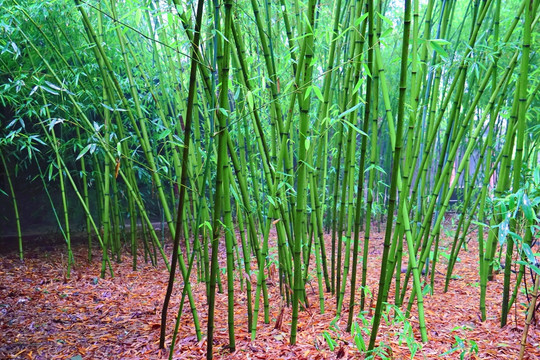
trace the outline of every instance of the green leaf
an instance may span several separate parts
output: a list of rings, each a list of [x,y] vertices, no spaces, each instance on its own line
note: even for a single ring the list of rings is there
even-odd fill
[[[305,94],[304,95],[304,100],[306,100],[310,95],[313,88],[313,86],[309,86],[306,90]]]
[[[305,141],[305,147],[306,151],[309,150],[310,146],[310,139],[308,136]]]
[[[354,23],[355,27],[359,26],[362,22],[363,21],[367,18],[368,14],[367,12],[365,13],[357,19],[356,19]]]
[[[510,215],[508,212],[507,215],[503,221],[499,226],[499,243],[500,245],[504,244],[505,241],[508,234],[510,230],[509,227],[509,223]]]
[[[206,227],[211,233],[212,229],[212,226],[210,222],[209,221],[205,221],[205,222],[199,225],[199,229],[200,228]]]
[[[53,171],[54,167],[53,164],[50,164],[48,168],[48,180],[50,181],[52,179],[53,175]]]
[[[227,117],[228,115],[228,111],[224,108],[218,107],[219,112],[223,114],[223,115]]]
[[[530,247],[527,243],[523,243],[522,246],[523,250],[525,253],[528,259],[531,264],[536,264],[536,259]]]
[[[65,120],[66,119],[56,118],[51,118],[49,124],[49,131],[52,131],[53,127],[57,124],[59,123],[63,123]]]
[[[218,34],[222,37],[224,41],[229,42],[229,40],[225,37],[223,33],[218,30],[215,30],[217,34]]]
[[[276,203],[274,201],[271,196],[267,196],[268,201],[269,201],[272,206],[276,207]]]
[[[340,119],[344,117],[350,113],[356,110],[360,107],[362,103],[361,102],[357,103],[357,104],[350,108],[338,115],[337,119]]]
[[[354,338],[357,349],[362,352],[365,352],[366,348],[364,340],[362,335],[361,330],[358,324],[358,323],[355,322],[354,325]]]
[[[515,262],[517,263],[517,264],[526,266],[527,267],[528,267],[537,274],[540,275],[540,268],[535,265],[528,262],[522,261],[523,260],[519,260]]]
[[[523,211],[525,218],[529,221],[533,221],[534,219],[534,213],[532,208],[531,203],[527,195],[527,194],[524,193],[522,198],[521,201],[521,207]]]
[[[65,91],[66,90],[48,81],[45,81],[46,84],[50,86],[49,87],[55,90],[61,91]]]
[[[514,232],[510,231],[509,231],[508,235],[509,234],[513,239],[518,241],[519,243],[523,242],[523,238],[518,234]]]
[[[431,46],[434,51],[442,57],[446,58],[448,57],[448,53],[444,49],[439,43],[432,40],[431,39],[430,44]]]
[[[32,96],[39,88],[39,86],[37,85],[35,86],[34,86],[29,94],[29,96]]]
[[[393,24],[391,20],[380,13],[378,11],[377,14],[390,28],[393,28]]]
[[[248,108],[249,106],[250,111],[253,111],[254,107],[253,93],[250,91],[249,90],[246,94],[246,99],[248,103]]]
[[[93,144],[88,144],[87,146],[83,148],[83,149],[77,157],[76,160],[78,160],[84,156],[91,148]]]
[[[362,135],[367,137],[368,135],[357,127],[348,121],[344,119],[340,120],[343,121],[345,123],[354,130],[358,133]]]
[[[313,85],[315,86],[311,87],[313,88],[313,91],[317,97],[321,102],[324,101],[323,95],[321,91],[318,86]]]
[[[474,221],[470,221],[474,224],[478,226],[486,227],[490,226],[488,224],[473,220]]]
[[[324,337],[331,351],[333,351],[335,347],[336,343],[335,340],[333,340],[327,331],[324,331],[323,333],[323,337]]]
[[[171,131],[170,129],[166,129],[158,135],[157,140],[161,140],[168,136],[170,133],[171,135]]]
[[[40,87],[43,91],[44,90],[49,93],[55,95],[59,95],[59,93],[45,86],[41,85]]]
[[[366,64],[368,63],[363,62],[362,65],[364,69],[364,70],[369,77],[372,77],[372,75],[368,65]]]
[[[540,167],[538,167],[534,169],[533,175],[534,183],[538,185],[540,185]]]
[[[353,94],[357,92],[358,92],[358,91],[360,87],[363,83],[363,79],[361,76],[360,78],[355,86],[353,90]],[[363,67],[367,69],[367,66]]]
[[[367,172],[373,169],[377,171],[383,173],[381,174],[386,174],[386,173],[382,167],[381,167],[377,165],[373,164],[366,168],[367,169],[363,172]]]

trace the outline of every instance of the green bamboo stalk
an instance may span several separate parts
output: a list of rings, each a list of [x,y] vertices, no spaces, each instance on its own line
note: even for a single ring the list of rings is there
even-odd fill
[[[531,26],[534,15],[533,8],[533,0],[525,8],[525,21],[523,29],[521,59],[519,83],[517,87],[519,105],[517,111],[517,136],[515,144],[515,155],[513,163],[513,174],[512,189],[515,193],[520,188],[521,180],[523,157],[523,150],[525,137],[527,102],[529,61],[531,41]],[[502,307],[501,318],[501,327],[506,325],[509,307],[510,285],[511,267],[513,253],[514,241],[509,239],[506,245],[505,270],[504,274]],[[518,222],[513,217],[510,221],[510,231],[514,233]]]
[[[224,189],[228,182],[227,163],[228,165],[227,148],[227,143],[229,138],[227,130],[227,121],[229,116],[228,95],[229,83],[230,43],[227,39],[231,38],[231,30],[232,16],[231,12],[232,4],[232,0],[225,0],[225,17],[223,29],[223,35],[224,39],[218,38],[218,59],[220,70],[219,78],[221,85],[218,104],[219,108],[217,115],[219,121],[218,130],[218,138],[217,167],[215,187],[215,196],[213,214],[213,223],[212,228],[213,232],[212,243],[212,253],[210,275],[210,286],[208,296],[207,356],[205,357],[209,360],[213,358],[214,315],[215,307],[215,289],[216,281],[219,264],[218,265],[219,238],[222,225],[220,219],[223,206],[221,196],[229,193],[229,189]],[[233,308],[229,306],[229,328],[230,348],[234,351],[234,320],[231,312],[235,312]],[[235,304],[230,292],[229,305]],[[228,269],[232,281],[232,264],[230,270]],[[228,256],[227,263],[233,261]],[[223,41],[222,45],[219,44]]]
[[[405,2],[403,42],[401,54],[400,87],[398,106],[397,127],[395,131],[395,138],[392,171],[392,178],[390,190],[390,198],[388,208],[388,217],[384,245],[382,265],[381,269],[379,293],[375,312],[368,351],[372,351],[374,347],[377,334],[380,323],[384,298],[385,288],[391,279],[386,272],[387,263],[389,256],[390,240],[392,229],[392,220],[394,215],[395,199],[398,187],[400,154],[402,146],[402,138],[404,123],[404,109],[406,92],[407,76],[407,64],[409,48],[409,43],[411,16],[411,2],[409,0]],[[427,342],[427,334],[424,321],[422,293],[420,287],[419,273],[416,261],[410,228],[408,221],[408,211],[406,206],[406,199],[401,198],[399,201],[404,203],[402,215],[407,237],[407,242],[409,250],[409,261],[413,270],[415,287],[418,292],[417,297],[418,312],[422,341]],[[380,50],[377,45],[375,49],[377,62],[379,63],[379,73],[383,68],[381,62]],[[385,89],[386,84],[383,80],[383,94],[387,92]],[[392,120],[390,116],[388,124],[392,124]],[[391,128],[390,134],[394,133]]]
[[[12,177],[7,164],[3,151],[2,146],[0,146],[0,156],[7,180],[11,199],[12,199],[13,209],[15,217],[15,221],[17,232],[18,243],[19,249],[19,258],[22,262],[24,260],[24,256],[22,238],[22,233],[18,207],[18,203],[15,195],[15,191],[13,186]]]
[[[373,75],[373,50],[374,26],[373,22],[374,18],[373,1],[367,0],[366,5],[367,20],[364,21],[367,27],[368,43],[368,57],[367,64],[368,68],[364,114],[363,126],[362,130],[366,136],[362,140],[357,188],[357,201],[355,213],[355,221],[353,249],[353,259],[351,279],[351,292],[349,304],[349,312],[346,331],[351,332],[354,311],[356,289],[357,267],[358,260],[360,228],[362,224],[362,210],[361,201],[363,194],[364,178],[365,170],[364,170],[367,147],[367,135],[369,126],[371,121],[371,107]],[[373,179],[371,174],[374,174],[374,169],[371,169],[368,184],[368,207],[366,210],[366,225],[363,254],[363,268],[365,267],[367,275],[367,258],[369,246],[369,237],[371,218],[371,210],[369,206],[370,187]],[[364,275],[363,273],[361,293],[362,293],[361,300],[365,299],[365,293],[364,288],[366,284]],[[373,143],[376,136],[372,133],[371,142]],[[374,152],[371,159],[374,161]],[[363,300],[361,306],[363,309]]]
[[[184,146],[182,156],[182,166],[181,179],[179,189],[179,199],[177,215],[177,227],[179,228],[183,222],[186,187],[188,174],[187,170],[189,151],[189,147],[191,136],[191,126],[193,119],[193,107],[195,95],[196,75],[198,65],[197,50],[199,45],[203,8],[203,0],[199,0],[197,6],[195,32],[193,37],[190,76],[188,98],[186,109],[186,121],[184,137]],[[180,236],[180,231],[174,233],[173,253],[171,259],[171,268],[167,291],[163,306],[162,313],[160,339],[160,348],[164,348],[166,323],[168,306],[172,292],[177,261]],[[192,306],[195,327],[197,334],[197,339],[202,338],[199,329],[196,310]],[[189,280],[187,277],[187,271],[182,271],[184,277],[185,287],[187,288],[189,284]],[[188,294],[190,292],[188,287]]]
[[[292,345],[296,344],[298,319],[299,301],[304,297],[304,285],[302,277],[301,256],[301,246],[305,238],[304,225],[304,220],[306,208],[307,188],[307,164],[309,160],[306,155],[309,147],[309,111],[311,98],[305,96],[308,87],[304,87],[301,96],[298,98],[300,110],[300,119],[298,145],[298,163],[296,180],[297,184],[296,211],[294,218],[294,242],[293,246],[294,270],[294,288],[292,300],[292,317],[290,343]],[[313,65],[311,62],[314,52],[314,39],[315,9],[316,1],[310,0],[308,6],[308,21],[306,25],[305,40],[305,58],[303,76],[303,84],[309,84],[312,80]]]

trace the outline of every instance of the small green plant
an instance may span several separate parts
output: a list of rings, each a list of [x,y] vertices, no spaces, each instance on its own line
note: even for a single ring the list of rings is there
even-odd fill
[[[411,323],[407,319],[401,310],[395,306],[391,306],[395,314],[393,324],[403,324],[403,330],[398,334],[400,346],[403,341],[407,343],[408,348],[411,354],[412,359],[418,351],[421,350],[421,344],[417,342],[414,336]]]
[[[385,321],[386,325],[393,327],[398,330],[393,332],[394,336],[397,336],[399,345],[406,343],[412,358],[421,350],[421,344],[416,341],[411,324],[400,309],[394,305],[386,304],[386,309],[382,315]],[[352,323],[351,331],[356,347],[360,353],[366,353],[368,347],[365,341],[371,334],[372,320],[367,318],[367,311],[363,311],[358,315],[356,320]],[[336,317],[330,326],[330,331],[325,331],[321,334],[332,351],[336,348],[337,342],[340,338],[340,330],[336,324],[338,319]],[[378,346],[374,348],[365,359],[391,359],[392,348],[383,341],[381,341]],[[395,314],[392,317],[391,313]]]
[[[328,332],[329,331],[324,331],[323,334],[323,336],[327,343],[330,350],[333,351],[334,351],[335,347],[336,347],[337,343]]]
[[[472,340],[461,339],[459,336],[455,335],[455,342],[451,349],[440,355],[442,357],[458,352],[460,356],[460,360],[464,360],[466,355],[478,354],[478,346],[476,342]]]

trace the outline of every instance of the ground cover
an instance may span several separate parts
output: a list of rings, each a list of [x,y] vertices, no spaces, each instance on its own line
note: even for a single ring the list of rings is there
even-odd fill
[[[100,263],[98,254],[88,264],[86,246],[74,246],[76,264],[69,279],[65,277],[66,259],[61,245],[36,244],[35,248],[26,252],[24,263],[19,262],[16,251],[4,250],[0,257],[0,359],[165,359],[168,352],[158,350],[160,315],[168,275],[162,262],[156,267],[140,263],[138,271],[132,271],[130,260],[114,264],[115,278],[99,279]],[[488,284],[487,307],[488,320],[480,322],[479,301],[478,254],[475,235],[471,234],[467,250],[461,252],[448,293],[443,293],[445,265],[443,255],[436,271],[434,293],[424,297],[429,342],[421,346],[414,308],[409,322],[393,322],[397,313],[391,308],[379,334],[379,348],[382,358],[409,359],[413,350],[415,359],[517,359],[523,326],[525,295],[521,295],[512,311],[509,324],[501,330],[499,321],[502,281],[502,274],[496,274],[494,280]],[[363,359],[354,337],[345,332],[347,305],[340,320],[333,323],[336,303],[333,296],[325,294],[325,314],[319,312],[316,278],[306,285],[311,307],[301,312],[297,345],[288,346],[291,311],[280,298],[276,271],[268,280],[270,303],[270,324],[263,324],[261,313],[255,341],[250,341],[245,310],[245,293],[240,291],[239,281],[235,290],[236,351],[232,353],[228,350],[226,294],[217,294],[216,310],[215,359]],[[196,340],[190,311],[187,305],[181,318],[178,343],[174,351],[174,359],[198,359],[205,356],[206,340]],[[376,290],[383,235],[374,234],[370,250],[369,287]],[[529,332],[526,359],[540,359],[540,329],[534,322]],[[206,306],[205,285],[192,283],[202,326],[206,327]],[[180,282],[175,288],[169,314],[168,343],[171,337],[182,288]],[[366,342],[371,312],[369,308],[362,318],[356,320]],[[282,325],[276,329],[276,323],[283,309]],[[375,301],[368,293],[368,303],[374,307]],[[441,255],[447,250],[442,242]]]

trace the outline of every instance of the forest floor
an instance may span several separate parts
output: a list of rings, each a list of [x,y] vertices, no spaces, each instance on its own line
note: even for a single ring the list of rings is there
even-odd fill
[[[24,263],[18,260],[17,252],[4,248],[0,256],[0,359],[166,359],[169,350],[158,350],[161,312],[168,276],[163,260],[155,267],[144,263],[141,254],[137,272],[132,270],[131,258],[126,255],[121,263],[113,263],[115,277],[99,278],[101,264],[99,251],[94,251],[93,262],[88,262],[86,245],[74,245],[75,266],[67,280],[65,246],[40,243],[28,243]],[[524,304],[528,303],[524,294],[520,296],[509,317],[509,324],[501,329],[499,323],[503,275],[498,273],[488,285],[487,298],[487,321],[481,322],[479,308],[478,250],[475,234],[470,234],[467,251],[461,251],[448,292],[443,293],[447,259],[442,254],[435,275],[434,294],[424,296],[428,342],[421,345],[415,305],[409,322],[393,322],[395,311],[390,309],[388,319],[382,323],[378,338],[379,350],[387,355],[376,358],[411,359],[411,350],[418,349],[413,359],[517,359],[524,323]],[[320,315],[316,277],[306,285],[310,308],[300,312],[297,345],[289,346],[291,307],[282,307],[277,274],[268,279],[270,323],[265,325],[261,308],[256,340],[251,342],[247,327],[246,294],[240,288],[239,281],[235,282],[235,315],[236,349],[232,354],[228,348],[226,288],[223,294],[217,294],[214,351],[215,359],[364,359],[353,337],[345,331],[350,294],[346,293],[342,318],[330,329],[336,313],[335,297],[325,292],[325,313]],[[189,307],[186,302],[179,326],[179,336],[174,352],[174,359],[202,359],[206,352],[206,338],[197,340]],[[374,307],[382,250],[383,234],[373,234],[369,250],[370,256],[368,285],[373,295],[368,294],[365,321],[369,322]],[[197,282],[193,276],[193,290],[203,334],[207,323],[205,285]],[[540,359],[540,324],[532,323],[527,342],[525,359]],[[182,289],[178,283],[174,290],[168,318],[167,344],[170,344]],[[449,240],[444,236],[440,245],[440,254],[449,253]],[[367,342],[370,325],[363,326],[361,318],[356,318]],[[282,327],[276,330],[276,322],[283,308]],[[327,337],[335,341],[334,350],[330,349]],[[331,237],[326,234],[329,254]],[[226,278],[222,273],[222,283],[226,286]],[[168,244],[166,251],[169,255],[172,247]],[[393,288],[389,298],[393,299]]]

